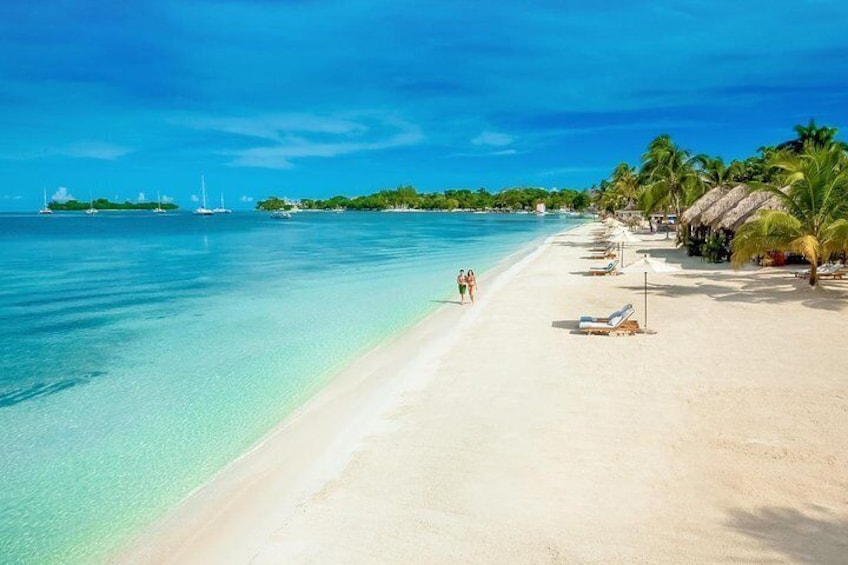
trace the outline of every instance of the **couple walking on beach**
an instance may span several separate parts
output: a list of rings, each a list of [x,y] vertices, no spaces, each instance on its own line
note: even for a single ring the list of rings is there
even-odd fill
[[[476,277],[473,270],[469,269],[466,273],[462,268],[459,272],[457,279],[458,288],[460,296],[460,304],[464,304],[466,292],[467,291],[471,303],[474,303],[477,284]]]

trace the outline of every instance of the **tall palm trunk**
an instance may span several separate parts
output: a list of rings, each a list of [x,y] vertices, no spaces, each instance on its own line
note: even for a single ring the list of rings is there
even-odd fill
[[[818,268],[817,264],[817,260],[813,259],[811,262],[809,281],[810,287],[816,287],[818,280],[818,276],[817,272]]]

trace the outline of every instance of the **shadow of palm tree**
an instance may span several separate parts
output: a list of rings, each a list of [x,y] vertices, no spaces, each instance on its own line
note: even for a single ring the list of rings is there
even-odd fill
[[[826,509],[813,505],[806,513],[793,508],[779,507],[763,507],[756,511],[733,510],[729,511],[728,527],[742,534],[759,541],[770,549],[786,556],[794,562],[824,565],[844,565],[848,560],[848,516],[836,516]],[[772,560],[764,558],[763,562]]]
[[[823,310],[840,311],[848,308],[848,286],[830,284],[814,290],[809,289],[804,280],[788,278],[776,278],[773,273],[764,275],[752,272],[737,275],[725,272],[712,275],[701,273],[696,275],[683,272],[665,278],[662,282],[648,281],[648,294],[672,297],[689,294],[705,295],[717,301],[756,304],[773,304],[798,303],[809,308]],[[643,285],[633,284],[625,288],[635,292],[644,290]],[[691,284],[675,284],[675,282],[688,283],[690,279],[706,280],[710,282]]]

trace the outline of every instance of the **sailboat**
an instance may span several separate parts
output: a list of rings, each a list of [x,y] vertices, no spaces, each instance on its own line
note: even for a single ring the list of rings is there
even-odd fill
[[[232,210],[224,207],[224,201],[223,192],[221,195],[221,202],[220,207],[214,209],[213,212],[217,214],[231,214]]]
[[[207,208],[206,199],[205,180],[203,175],[201,175],[201,188],[202,196],[201,207],[197,208],[194,213],[195,215],[209,216],[213,214],[213,211]]]
[[[90,207],[84,212],[88,215],[94,215],[98,213],[98,212],[99,211],[94,208],[94,201],[93,196],[90,201]]]
[[[38,211],[38,214],[51,214],[54,212],[47,206],[46,187],[44,190],[43,197],[43,201],[44,203],[43,208]]]
[[[153,212],[157,214],[162,214],[166,213],[166,210],[161,207],[161,198],[160,193],[157,192],[157,207],[153,209]]]

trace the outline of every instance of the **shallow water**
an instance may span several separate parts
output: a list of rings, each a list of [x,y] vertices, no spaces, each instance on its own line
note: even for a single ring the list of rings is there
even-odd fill
[[[352,358],[454,298],[456,270],[471,267],[480,274],[525,245],[576,223],[566,218],[487,214],[302,213],[287,221],[273,220],[262,214],[245,212],[205,218],[184,214],[103,213],[91,218],[82,214],[0,215],[0,561],[5,563],[88,562],[101,560],[258,440]]]

